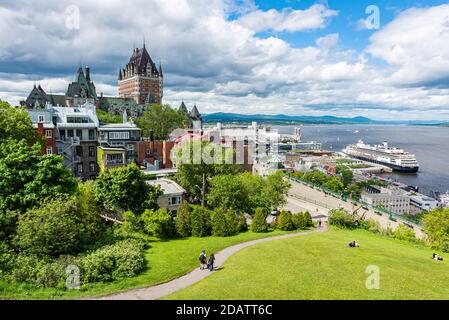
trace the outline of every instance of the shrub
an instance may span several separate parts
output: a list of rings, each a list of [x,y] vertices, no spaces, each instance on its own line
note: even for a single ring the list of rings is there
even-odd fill
[[[246,219],[244,214],[238,214],[236,220],[237,218],[237,233],[244,232],[248,230],[248,227]]]
[[[292,216],[292,220],[294,225],[296,229],[302,230],[306,229],[308,225],[307,223],[307,219],[304,213],[300,212],[296,214],[293,214]]]
[[[212,231],[212,235],[217,236],[227,236],[228,234],[228,226],[224,210],[222,208],[218,208],[212,213],[211,217]]]
[[[233,210],[230,209],[226,211],[225,215],[227,227],[227,235],[230,236],[238,234],[240,232],[240,228],[244,228],[244,226],[240,224],[244,221],[238,218],[242,216],[238,214]],[[245,221],[245,226],[246,224],[246,219]]]
[[[335,209],[330,211],[329,216],[329,224],[332,225],[343,228],[353,229],[357,227],[357,224],[354,218],[354,217],[344,210],[340,209]]]
[[[175,221],[176,231],[179,236],[183,237],[187,237],[191,236],[192,232],[191,223],[191,217],[190,208],[187,202],[183,204],[178,208],[176,217]]]
[[[131,211],[127,211],[123,213],[123,223],[120,227],[121,231],[127,234],[128,233],[133,233],[138,232],[142,230],[142,221]]]
[[[191,213],[191,220],[192,236],[197,237],[205,237],[211,235],[211,212],[205,208],[196,205]]]
[[[290,211],[284,210],[280,213],[277,223],[277,228],[281,230],[288,231],[295,230],[295,226],[293,223],[292,218],[292,214]]]
[[[166,209],[159,209],[155,211],[148,209],[142,214],[141,219],[144,224],[144,228],[147,233],[153,236],[160,238],[168,238],[174,236],[174,223],[172,217]]]
[[[415,233],[413,229],[404,225],[399,225],[393,232],[392,237],[393,235],[393,238],[401,240],[405,240],[413,242],[416,242],[417,240],[416,236],[415,238]]]
[[[422,218],[423,221],[424,231],[429,242],[433,248],[443,250],[448,250],[444,252],[449,252],[448,248],[449,238],[449,208],[444,209],[435,209],[431,211]]]
[[[266,221],[266,215],[263,209],[262,208],[258,208],[255,210],[255,214],[253,218],[251,226],[251,230],[254,232],[259,233],[267,232],[268,230],[268,225]]]
[[[107,282],[119,279],[120,278],[135,276],[145,269],[144,246],[142,242],[131,239],[120,241],[112,245],[105,246],[80,258],[79,263],[81,274],[81,279],[83,283],[102,282]]]
[[[76,252],[80,249],[81,240],[83,237],[83,227],[76,214],[76,208],[74,200],[70,199],[57,199],[48,202],[42,207],[29,210],[19,218],[15,240],[20,248],[30,254],[43,255],[51,255],[70,254]]]
[[[311,215],[307,210],[304,214],[305,219],[306,223],[306,226],[307,228],[315,226],[314,225],[313,220]]]

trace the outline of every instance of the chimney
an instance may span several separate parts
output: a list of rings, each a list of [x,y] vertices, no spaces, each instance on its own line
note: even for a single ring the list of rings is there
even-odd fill
[[[90,67],[88,66],[86,66],[85,70],[86,68],[86,79],[89,83],[90,81]]]

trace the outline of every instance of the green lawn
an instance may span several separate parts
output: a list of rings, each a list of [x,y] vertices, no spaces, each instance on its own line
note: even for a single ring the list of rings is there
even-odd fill
[[[79,290],[72,290],[49,288],[38,288],[32,285],[14,285],[0,282],[0,298],[27,299],[66,299],[108,294],[128,289],[149,286],[170,280],[190,272],[194,268],[198,266],[197,260],[200,252],[204,248],[208,253],[213,252],[217,252],[226,247],[239,243],[261,238],[279,235],[288,233],[289,232],[274,231],[266,234],[258,234],[250,232],[243,233],[236,236],[223,238],[222,237],[190,238],[165,241],[155,240],[147,251],[146,256],[148,267],[146,271],[136,277],[124,279],[113,283],[101,283],[91,284],[84,286]]]
[[[246,248],[230,258],[225,264],[223,268],[197,284],[166,297],[166,299],[374,299],[449,299],[449,256],[445,256],[445,261],[436,261],[431,259],[432,250],[422,246],[387,238],[364,231],[353,231],[333,230],[324,234],[316,234],[269,242]],[[365,284],[368,276],[365,272],[368,265],[377,265],[380,269],[380,290],[367,290]],[[361,243],[361,248],[350,248],[346,245],[352,240],[356,240]]]

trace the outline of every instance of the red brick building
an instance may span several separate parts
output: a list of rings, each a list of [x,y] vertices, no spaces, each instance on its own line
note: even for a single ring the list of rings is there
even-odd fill
[[[138,104],[161,104],[163,95],[163,74],[161,64],[158,69],[150,56],[144,44],[143,48],[135,48],[131,57],[127,65],[119,71],[118,81],[119,83],[119,94],[120,98],[131,98]]]
[[[137,152],[138,156],[137,161],[139,165],[145,165],[145,162],[155,166],[157,160],[159,164],[159,168],[166,169],[173,168],[173,164],[170,157],[172,149],[175,143],[174,141],[140,141],[137,145]]]

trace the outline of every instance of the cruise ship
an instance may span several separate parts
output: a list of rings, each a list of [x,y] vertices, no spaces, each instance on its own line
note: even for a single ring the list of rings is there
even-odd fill
[[[409,173],[415,173],[419,170],[419,165],[414,155],[407,152],[402,149],[390,147],[387,142],[384,142],[380,145],[372,145],[366,144],[359,139],[358,143],[349,145],[343,150],[344,153],[352,157],[370,162],[377,163],[392,168],[394,172]]]

